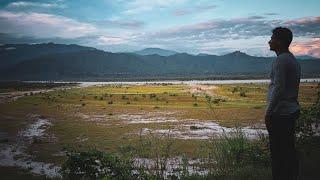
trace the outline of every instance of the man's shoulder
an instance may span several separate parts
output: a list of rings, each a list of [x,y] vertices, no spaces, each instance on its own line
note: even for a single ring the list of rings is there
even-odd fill
[[[289,64],[293,63],[297,61],[295,57],[292,53],[283,53],[279,55],[276,60],[276,64],[281,65]]]
[[[287,52],[283,53],[278,56],[277,55],[277,59],[296,59],[294,55],[290,52]]]

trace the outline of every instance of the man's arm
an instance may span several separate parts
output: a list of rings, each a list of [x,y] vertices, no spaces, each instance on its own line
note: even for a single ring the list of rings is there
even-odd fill
[[[280,98],[284,92],[285,88],[286,76],[286,66],[284,62],[280,59],[277,59],[276,62],[274,72],[274,89],[271,95],[270,96],[270,101],[267,108],[266,112],[266,116],[271,116],[275,107],[279,101],[280,99]]]

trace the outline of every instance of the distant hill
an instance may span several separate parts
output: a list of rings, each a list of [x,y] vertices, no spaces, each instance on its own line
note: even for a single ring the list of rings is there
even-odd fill
[[[201,53],[197,54],[197,56],[209,56],[209,54],[204,53]]]
[[[61,53],[76,52],[86,50],[93,50],[96,48],[89,47],[85,47],[73,44],[69,45],[61,44],[48,43],[44,43],[42,44],[7,44],[0,46],[0,70],[3,69],[7,68],[18,63],[38,57],[43,55],[50,54]]]
[[[160,77],[165,79],[180,78],[187,78],[191,79],[200,77],[204,78],[221,76],[237,78],[245,76],[256,77],[267,77],[270,71],[271,65],[275,58],[250,56],[244,53],[238,51],[221,56],[211,55],[200,56],[198,55],[192,55],[185,53],[177,53],[171,56],[149,55],[140,55],[128,53],[112,53],[90,48],[79,46],[50,44],[54,47],[55,51],[46,50],[53,53],[44,53],[32,58],[18,61],[0,71],[0,80],[81,80],[92,81],[96,80],[129,79],[152,79]],[[305,77],[310,77],[319,76],[320,72],[320,59],[312,59],[300,61],[302,72]],[[29,56],[28,53],[35,54],[41,50],[38,49],[48,49],[40,46],[49,46],[43,43],[36,48],[34,47],[25,52],[25,56]],[[6,59],[1,59],[0,66],[4,67],[1,63],[5,63],[13,57],[23,57],[23,54],[15,54],[13,50],[2,50],[1,52],[12,51],[10,58]],[[10,45],[12,47],[19,47],[19,45],[14,46]],[[16,53],[21,53],[21,51],[16,51]]]
[[[158,48],[148,48],[138,51],[132,52],[139,55],[154,55],[156,54],[162,56],[170,56],[176,54],[177,54],[177,52],[169,50],[162,49]]]
[[[301,60],[310,59],[318,59],[316,57],[305,55],[301,55],[303,56],[296,56],[296,58]]]

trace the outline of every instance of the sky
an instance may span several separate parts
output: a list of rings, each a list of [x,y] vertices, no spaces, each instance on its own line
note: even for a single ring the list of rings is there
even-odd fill
[[[292,30],[294,37],[290,50],[297,55],[308,55],[320,57],[320,0],[314,0],[194,0],[32,0],[26,1],[0,0],[0,44],[17,43],[45,43],[50,42],[68,44],[76,44],[93,47],[112,52],[126,52],[135,51],[150,47],[159,48],[194,54],[203,53],[220,55],[236,51],[241,51],[250,55],[261,56],[271,56],[275,54],[269,50],[268,42],[270,38],[272,29],[279,26],[287,27]]]

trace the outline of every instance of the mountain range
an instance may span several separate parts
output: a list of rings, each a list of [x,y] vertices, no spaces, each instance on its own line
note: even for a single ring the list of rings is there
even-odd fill
[[[145,48],[145,49],[138,51],[133,52],[134,54],[143,55],[155,55],[166,56],[170,56],[178,53],[179,52],[168,50],[167,50],[159,48]]]
[[[47,43],[45,44],[8,44],[0,46],[0,80],[60,80],[95,81],[132,79],[136,80],[145,79],[183,79],[244,78],[264,78],[268,77],[274,57],[259,57],[251,56],[239,51],[220,56],[204,54],[193,55],[189,54],[153,48],[140,51],[141,52],[149,52],[145,55],[137,52],[127,53],[115,53],[107,52],[93,48],[76,45],[71,45]],[[303,77],[318,77],[320,73],[320,59],[305,59],[300,61]]]

